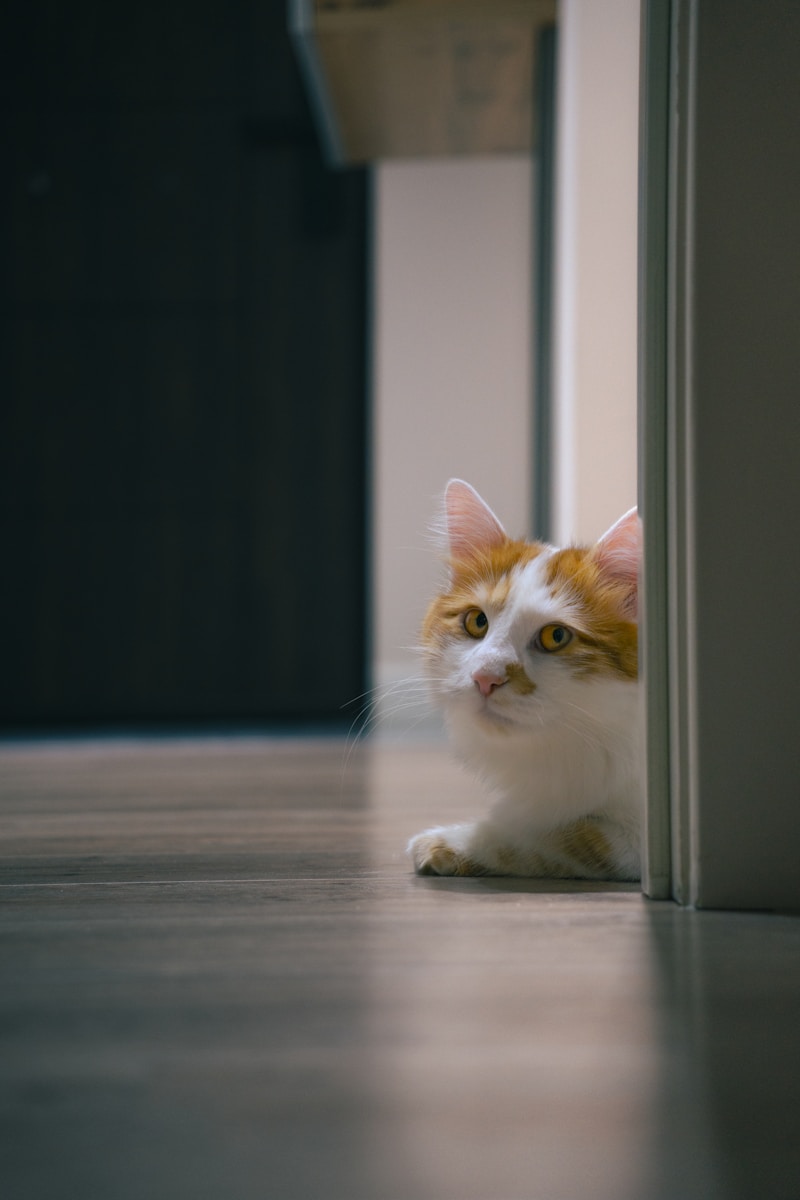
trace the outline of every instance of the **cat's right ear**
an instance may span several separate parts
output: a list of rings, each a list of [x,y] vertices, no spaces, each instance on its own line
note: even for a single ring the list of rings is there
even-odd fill
[[[501,545],[508,539],[504,528],[490,508],[470,484],[458,479],[451,479],[446,488],[444,498],[446,538],[450,556],[454,561],[463,560],[488,551]]]
[[[593,555],[603,577],[625,586],[624,613],[633,621],[638,620],[638,577],[642,554],[642,527],[635,506],[621,517],[603,536],[594,548]]]

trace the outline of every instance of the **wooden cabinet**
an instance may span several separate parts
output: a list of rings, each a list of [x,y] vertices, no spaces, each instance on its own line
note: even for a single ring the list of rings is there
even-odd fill
[[[342,163],[358,163],[384,158],[527,152],[537,139],[534,105],[537,37],[556,20],[556,0],[293,0],[291,24],[330,157]]]

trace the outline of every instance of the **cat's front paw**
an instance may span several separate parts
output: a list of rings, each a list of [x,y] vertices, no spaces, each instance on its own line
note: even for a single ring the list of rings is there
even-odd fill
[[[422,875],[453,876],[470,876],[484,874],[484,870],[466,854],[464,848],[458,844],[463,838],[458,837],[463,831],[457,826],[455,829],[431,829],[413,837],[409,843],[408,848],[416,873]]]

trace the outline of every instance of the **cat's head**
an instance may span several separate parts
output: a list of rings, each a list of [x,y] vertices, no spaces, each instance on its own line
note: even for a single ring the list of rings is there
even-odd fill
[[[449,574],[445,588],[432,602],[423,624],[422,647],[434,692],[449,713],[474,724],[483,732],[524,732],[569,719],[571,711],[585,706],[588,693],[596,695],[598,682],[633,683],[637,677],[637,582],[640,557],[640,526],[635,508],[625,515],[592,547],[557,549],[547,544],[510,539],[494,513],[469,484],[453,479],[445,490],[444,527]]]

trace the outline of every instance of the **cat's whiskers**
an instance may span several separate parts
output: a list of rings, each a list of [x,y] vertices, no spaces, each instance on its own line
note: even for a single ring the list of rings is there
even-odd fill
[[[388,721],[403,713],[411,713],[416,709],[421,710],[418,719],[412,722],[408,729],[413,729],[423,722],[429,714],[429,700],[432,683],[437,682],[428,676],[410,676],[385,684],[376,686],[353,698],[344,708],[364,701],[354,717],[347,734],[343,767],[347,769],[355,749],[364,737],[372,735]]]

